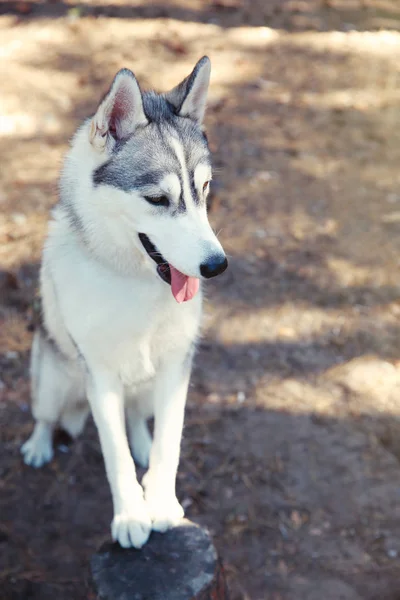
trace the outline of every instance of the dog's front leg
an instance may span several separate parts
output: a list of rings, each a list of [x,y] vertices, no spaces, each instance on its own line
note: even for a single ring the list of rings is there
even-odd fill
[[[175,489],[176,477],[179,461],[182,432],[186,399],[191,367],[191,360],[185,359],[168,362],[157,373],[154,389],[154,413],[155,421],[153,442],[150,455],[150,467],[142,481],[145,492],[145,497],[152,520],[152,528],[157,531],[164,531],[173,526],[183,517],[184,512],[176,497]]]
[[[137,480],[135,466],[129,448],[125,426],[123,388],[122,384],[116,376],[102,372],[93,371],[88,383],[88,396],[94,418],[99,434],[107,474],[112,493],[114,509],[114,517],[112,523],[112,537],[124,547],[132,546],[139,548],[147,541],[151,528],[151,519],[143,495],[143,491]]]

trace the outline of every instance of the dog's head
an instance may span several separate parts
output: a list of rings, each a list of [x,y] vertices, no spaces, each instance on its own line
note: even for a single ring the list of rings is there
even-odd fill
[[[188,77],[168,93],[142,92],[133,73],[125,68],[118,72],[108,92],[100,104],[90,124],[90,143],[101,160],[93,173],[94,187],[113,187],[113,217],[119,219],[125,231],[129,231],[153,268],[164,281],[171,284],[173,294],[178,302],[189,300],[198,290],[200,278],[210,278],[222,273],[227,267],[226,255],[208,223],[206,201],[212,176],[210,152],[201,126],[204,114],[210,75],[210,60],[203,56]]]

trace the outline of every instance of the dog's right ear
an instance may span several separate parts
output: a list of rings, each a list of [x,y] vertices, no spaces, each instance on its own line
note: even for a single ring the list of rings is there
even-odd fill
[[[137,127],[147,125],[148,121],[144,112],[142,96],[139,85],[133,73],[128,69],[122,69],[117,73],[109,90],[100,104],[92,120],[90,130],[90,143],[99,151],[103,151],[110,139],[119,140],[125,139],[131,135]]]

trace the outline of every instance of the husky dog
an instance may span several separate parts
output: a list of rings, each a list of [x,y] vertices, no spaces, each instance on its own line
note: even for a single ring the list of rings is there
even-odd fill
[[[40,279],[43,319],[33,341],[31,366],[34,431],[22,448],[25,463],[38,468],[52,459],[52,433],[58,423],[73,437],[81,433],[90,408],[98,431],[113,501],[112,537],[124,547],[142,547],[152,530],[165,531],[183,517],[183,510],[176,497],[175,485],[188,384],[202,310],[201,280],[221,274],[227,267],[226,256],[208,221],[206,203],[211,177],[210,154],[202,126],[210,74],[210,60],[203,56],[189,76],[168,93],[142,92],[133,73],[126,68],[118,72],[95,114],[80,127],[72,141],[60,179],[60,201],[54,210],[43,254]],[[148,468],[141,487],[137,481],[133,456],[137,463]],[[146,420],[154,415],[154,440],[150,435]]]

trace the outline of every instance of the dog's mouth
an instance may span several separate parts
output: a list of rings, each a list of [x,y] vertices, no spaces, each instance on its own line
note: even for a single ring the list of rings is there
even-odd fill
[[[143,233],[139,233],[139,237],[141,242],[147,253],[157,265],[157,271],[160,277],[167,283],[171,285],[171,273],[169,264],[164,258],[153,243],[152,243],[147,235]]]
[[[188,276],[181,272],[170,264],[166,260],[162,255],[157,248],[151,241],[147,235],[143,233],[139,233],[139,238],[144,248],[149,256],[157,265],[157,272],[162,280],[171,286],[172,293],[176,301],[180,303],[190,300],[195,296],[199,288],[199,279],[197,278]]]

